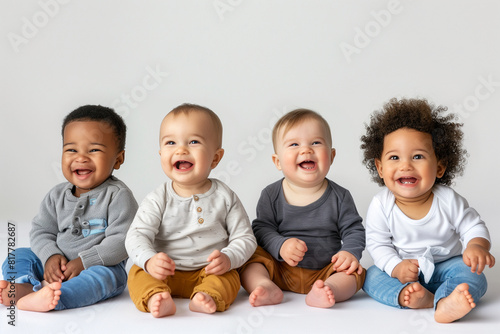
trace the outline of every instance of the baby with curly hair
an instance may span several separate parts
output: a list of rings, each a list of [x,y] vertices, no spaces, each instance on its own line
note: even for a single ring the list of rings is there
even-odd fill
[[[496,260],[490,252],[490,238],[488,230],[476,210],[470,207],[465,199],[449,187],[454,177],[463,174],[467,153],[462,146],[463,133],[461,129],[462,124],[454,122],[456,115],[446,113],[447,107],[434,105],[422,99],[391,99],[381,110],[373,113],[370,124],[366,126],[366,134],[361,137],[364,163],[377,183],[385,188],[375,196],[370,204],[366,217],[366,245],[375,265],[368,269],[363,289],[371,297],[386,305],[402,308],[435,308],[435,321],[442,323],[450,323],[463,317],[475,307],[477,302],[487,291],[487,283],[483,271],[486,266],[492,267]]]

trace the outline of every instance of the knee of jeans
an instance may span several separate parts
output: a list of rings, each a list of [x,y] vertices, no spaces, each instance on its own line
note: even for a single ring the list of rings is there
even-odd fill
[[[471,271],[471,267],[467,266],[463,261],[464,260],[460,260],[455,268],[456,268],[456,272],[452,272],[451,278],[452,277],[468,277],[466,278],[479,283],[479,284],[483,284],[485,285],[487,284],[486,279],[486,275],[485,277],[484,273],[478,274],[477,272],[473,272]]]
[[[5,260],[2,265],[2,271],[5,277],[5,273],[9,271],[13,271],[12,269],[14,265],[14,267],[24,260],[28,260],[32,259],[34,260],[38,260],[38,259],[35,254],[34,254],[30,248],[18,248],[10,252]]]
[[[469,286],[469,291],[476,297],[474,298],[478,299],[486,293],[488,285],[486,277],[484,273],[479,274],[471,272],[471,268],[463,264],[462,268],[463,268],[460,272],[456,273],[456,275],[451,278],[456,284],[463,283],[467,283]]]
[[[383,273],[379,268],[374,265],[366,269],[365,282],[364,280],[363,290],[365,290],[365,288],[370,288],[370,283],[377,279],[378,275],[379,277],[381,273]]]
[[[4,262],[4,265],[10,259],[17,259],[15,260],[22,258],[29,258],[34,256],[34,254],[30,248],[17,248],[10,252],[8,256]]]
[[[377,267],[378,266],[373,265],[367,269],[366,270],[366,277],[370,276],[373,277],[377,276],[381,274],[385,274],[385,272],[384,272]]]
[[[480,275],[474,274],[478,276],[473,280],[475,281],[479,291],[477,292],[479,293],[481,297],[486,293],[488,285],[486,277],[483,272]]]
[[[125,286],[127,282],[127,275],[126,271],[123,267],[118,265],[110,267],[98,265],[99,266],[94,266],[90,267],[86,270],[90,275],[94,274],[96,275],[96,279],[100,280],[102,284],[108,284],[116,286],[118,289]]]

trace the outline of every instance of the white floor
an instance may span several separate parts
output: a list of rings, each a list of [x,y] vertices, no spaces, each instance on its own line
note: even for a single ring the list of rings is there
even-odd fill
[[[308,307],[304,302],[304,295],[286,292],[283,303],[279,305],[254,308],[248,304],[246,291],[241,290],[236,301],[226,312],[209,315],[190,312],[188,308],[188,300],[176,298],[177,314],[169,318],[155,319],[149,314],[139,312],[131,302],[127,290],[119,297],[88,307],[42,314],[17,310],[15,316],[15,328],[9,325],[8,309],[0,310],[0,333],[47,333],[51,334],[102,333],[149,333],[160,330],[165,333],[239,333],[243,334],[256,333],[271,333],[275,334],[288,333],[395,333],[399,334],[414,333],[497,333],[500,325],[500,289],[497,284],[500,280],[500,266],[487,270],[489,289],[476,308],[460,321],[446,325],[435,323],[432,310],[399,310],[377,303],[361,291],[347,302],[336,304],[332,309],[319,309]]]

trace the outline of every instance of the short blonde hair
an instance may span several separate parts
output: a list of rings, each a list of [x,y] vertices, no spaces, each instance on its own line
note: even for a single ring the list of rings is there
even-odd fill
[[[309,119],[313,119],[319,122],[324,128],[326,136],[327,144],[332,148],[332,139],[330,127],[328,123],[321,115],[314,111],[308,109],[300,108],[289,112],[281,117],[274,126],[272,134],[273,146],[276,153],[276,145],[278,138],[278,136],[281,130],[285,133],[299,123]]]
[[[211,118],[214,128],[216,135],[217,144],[217,148],[221,148],[222,146],[223,127],[220,118],[209,108],[194,104],[185,103],[178,106],[171,110],[167,115],[167,116],[171,114],[174,116],[181,114],[187,115],[192,112],[201,112],[207,114]]]

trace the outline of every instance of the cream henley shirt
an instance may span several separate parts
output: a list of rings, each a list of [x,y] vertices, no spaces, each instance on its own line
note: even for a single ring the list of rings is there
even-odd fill
[[[216,179],[210,179],[212,183],[211,188],[205,193],[185,198],[178,195],[174,191],[170,180],[160,186],[146,197],[141,204],[127,234],[125,245],[130,258],[135,264],[145,270],[145,262],[159,252],[164,252],[175,262],[176,270],[189,271],[198,270],[208,265],[207,257],[216,249],[227,255],[231,262],[231,269],[238,268],[246,262],[256,249],[256,242],[247,213],[237,196],[227,185]]]

